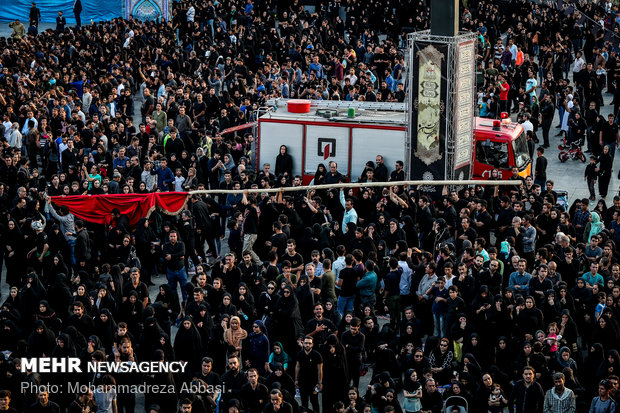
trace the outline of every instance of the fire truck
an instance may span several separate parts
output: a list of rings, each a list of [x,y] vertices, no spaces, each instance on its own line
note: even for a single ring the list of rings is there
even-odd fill
[[[491,179],[491,171],[497,168],[500,178],[507,179],[511,177],[513,167],[517,167],[520,176],[525,177],[531,174],[532,161],[529,154],[525,131],[521,124],[511,122],[507,114],[502,114],[502,119],[498,120],[482,118],[475,118],[474,136],[473,167],[472,179]]]
[[[268,102],[270,110],[258,117],[255,150],[257,168],[261,169],[264,163],[270,163],[273,169],[281,145],[286,145],[288,153],[293,157],[293,175],[301,175],[304,184],[311,182],[319,164],[327,166],[332,160],[337,163],[339,172],[349,177],[355,183],[363,171],[367,161],[374,161],[378,154],[383,156],[385,164],[390,171],[398,160],[403,161],[406,172],[410,150],[407,135],[407,117],[404,104],[375,102],[348,102],[293,100],[272,100]]]
[[[301,175],[304,184],[311,182],[319,164],[324,164],[327,168],[329,162],[334,161],[338,164],[338,171],[356,182],[362,173],[368,160],[374,161],[377,155],[382,155],[389,170],[393,170],[396,161],[403,161],[406,177],[413,179],[421,178],[410,175],[411,143],[408,137],[408,117],[405,104],[400,103],[321,101],[274,99],[268,101],[268,109],[261,112],[254,127],[256,139],[254,146],[255,164],[259,170],[266,163],[270,163],[273,171],[281,145],[286,145],[288,152],[294,160],[293,175]],[[524,177],[531,174],[531,161],[523,128],[520,124],[511,122],[507,114],[500,120],[475,118],[472,146],[472,179],[484,180],[490,178],[492,169],[497,169],[502,179],[508,179],[512,174],[512,168],[517,167],[520,175]]]

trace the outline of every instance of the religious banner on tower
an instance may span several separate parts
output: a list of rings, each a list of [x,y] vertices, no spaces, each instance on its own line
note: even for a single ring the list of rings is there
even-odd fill
[[[473,144],[476,33],[462,33],[456,36],[436,36],[427,31],[410,33],[408,37],[409,62],[411,69],[409,73],[409,83],[411,87],[409,95],[410,121],[409,130],[411,146],[410,178],[426,180],[468,180],[471,174],[471,164]],[[437,198],[443,189],[430,185],[422,188],[427,194]]]
[[[414,43],[413,64],[413,74],[415,79],[412,83],[412,95],[413,101],[411,125],[412,139],[412,175],[428,180],[443,179],[445,172],[444,163],[446,124],[446,102],[445,97],[447,89],[446,80],[448,45],[432,42],[418,41]],[[428,189],[438,190],[430,186]]]
[[[454,177],[458,180],[469,179],[472,157],[473,141],[474,101],[475,83],[475,42],[472,40],[467,40],[458,44],[456,55],[456,84],[455,91],[456,95],[454,105],[454,125],[455,144],[454,167]]]

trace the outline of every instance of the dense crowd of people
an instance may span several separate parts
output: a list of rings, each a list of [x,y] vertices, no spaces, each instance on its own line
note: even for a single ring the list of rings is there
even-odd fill
[[[367,101],[405,101],[403,66],[407,32],[429,28],[429,2],[406,0],[380,1],[317,1],[312,13],[295,1],[211,1],[174,3],[170,22],[109,21],[68,28],[61,17],[56,29],[39,33],[35,3],[27,27],[15,20],[12,38],[0,39],[0,244],[9,292],[0,309],[0,412],[135,412],[137,400],[148,413],[193,412],[440,413],[446,399],[464,398],[471,412],[614,412],[619,401],[620,361],[620,193],[609,207],[605,202],[618,138],[617,120],[599,116],[604,87],[614,94],[615,110],[620,104],[618,45],[620,10],[610,2],[555,3],[470,1],[460,9],[462,29],[478,32],[477,77],[480,116],[499,117],[500,112],[514,112],[527,130],[531,152],[542,128],[542,141],[533,175],[523,179],[515,168],[511,186],[444,188],[440,198],[430,197],[420,188],[404,186],[403,162],[388,166],[379,152],[367,165],[359,181],[387,182],[383,188],[290,190],[303,180],[293,174],[294,159],[283,144],[277,158],[256,166],[251,129],[220,133],[255,120],[256,110],[272,97]],[[86,222],[52,200],[54,196],[147,193],[157,191],[289,188],[276,193],[192,195],[178,217],[156,210],[132,227],[130,218],[115,208],[105,225]],[[585,176],[592,192],[598,179],[601,199],[579,199],[569,206],[560,201],[542,160],[557,107],[560,133],[569,141],[587,142],[593,158]],[[22,368],[22,357],[78,358],[85,363],[183,362],[186,368],[176,373],[38,373]],[[313,184],[333,184],[350,180],[333,163],[318,165]],[[123,391],[123,386],[147,385],[173,391]],[[89,385],[72,392],[65,390],[71,381]],[[64,385],[65,391],[52,391],[45,385]]]

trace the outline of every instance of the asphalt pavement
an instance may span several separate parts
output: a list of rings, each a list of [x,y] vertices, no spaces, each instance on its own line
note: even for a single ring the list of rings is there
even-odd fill
[[[589,191],[584,176],[586,166],[589,162],[589,156],[592,154],[586,153],[586,163],[576,160],[570,159],[563,163],[557,158],[560,151],[557,146],[561,144],[562,137],[554,136],[559,133],[560,129],[554,127],[560,123],[558,114],[556,109],[555,117],[550,132],[550,139],[551,147],[545,150],[545,156],[548,161],[547,178],[554,181],[554,190],[568,191],[568,201],[570,205],[576,198],[589,198]],[[617,179],[620,166],[620,151],[617,147],[613,170],[606,202],[609,207],[613,202],[613,196],[620,194],[620,180]],[[600,114],[606,117],[613,112],[613,95],[605,93],[603,96],[604,104],[600,109]],[[542,145],[542,132],[539,128],[537,134]],[[536,153],[534,153],[532,172],[533,174],[535,162]],[[601,198],[596,187],[597,201]],[[587,145],[583,145],[583,151],[587,150]],[[515,119],[514,114],[511,118]],[[590,207],[596,206],[596,203]]]

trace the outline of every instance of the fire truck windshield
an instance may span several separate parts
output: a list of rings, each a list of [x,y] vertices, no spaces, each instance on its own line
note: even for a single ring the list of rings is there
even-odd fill
[[[524,170],[531,161],[529,154],[525,133],[524,132],[519,135],[519,137],[512,142],[515,161],[515,165],[520,171]]]

